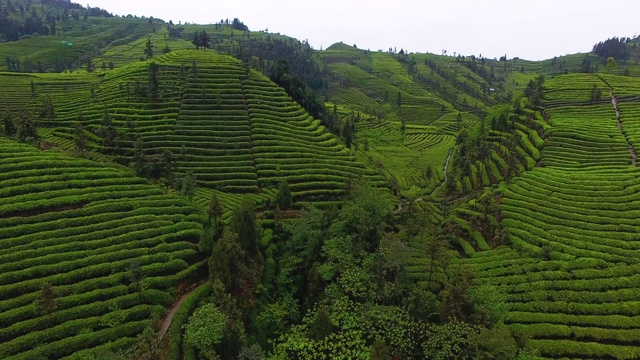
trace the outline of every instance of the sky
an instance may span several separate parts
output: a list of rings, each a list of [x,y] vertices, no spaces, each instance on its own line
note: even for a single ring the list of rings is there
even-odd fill
[[[308,41],[314,49],[323,49],[339,41],[362,49],[387,50],[391,47],[416,52],[443,53],[483,56],[489,58],[505,55],[509,58],[517,57],[530,60],[540,60],[568,54],[589,52],[595,43],[614,36],[635,37],[640,31],[637,20],[640,16],[640,1],[636,0],[488,0],[426,1],[404,0],[332,0],[316,1],[294,0],[187,0],[169,1],[147,0],[89,0],[88,5],[105,9],[116,15],[152,16],[167,21],[206,24],[237,17],[252,30],[267,30]]]

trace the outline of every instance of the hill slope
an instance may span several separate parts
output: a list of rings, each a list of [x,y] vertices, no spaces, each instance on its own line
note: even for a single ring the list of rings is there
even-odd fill
[[[147,62],[141,62],[107,72],[104,77],[76,74],[0,75],[4,81],[11,82],[17,90],[6,96],[12,99],[10,109],[29,106],[37,110],[46,99],[50,99],[56,110],[56,119],[39,121],[47,128],[41,132],[45,140],[66,150],[74,150],[74,129],[78,121],[91,133],[91,147],[126,165],[133,164],[142,156],[149,158],[165,156],[172,165],[172,173],[161,173],[166,178],[180,178],[190,171],[201,188],[211,190],[201,194],[206,197],[213,191],[231,194],[246,194],[256,201],[263,202],[273,197],[273,191],[282,180],[289,183],[296,201],[331,201],[342,195],[348,179],[362,176],[380,184],[384,183],[384,179],[358,162],[348,150],[316,120],[312,118],[281,89],[257,72],[246,69],[241,61],[211,52],[176,51]],[[161,175],[147,173],[146,176],[157,177]]]
[[[158,188],[150,185],[144,180],[104,165],[51,152],[41,152],[27,145],[0,138],[0,270],[0,358],[60,358],[114,341],[113,346],[130,346],[147,325],[151,314],[163,314],[178,283],[196,274],[201,267],[197,246],[204,221],[203,215],[181,198],[166,195]]]
[[[485,282],[501,288],[508,294],[506,321],[530,334],[532,345],[547,357],[630,359],[640,356],[637,345],[639,291],[636,276],[639,257],[636,235],[640,226],[637,207],[640,172],[632,163],[633,142],[629,140],[638,120],[635,112],[640,85],[637,79],[612,76],[567,75],[554,78],[546,83],[547,111],[550,127],[546,132],[547,144],[542,155],[543,167],[539,167],[517,179],[502,191],[501,207],[505,228],[518,252],[510,250],[495,251],[479,254],[468,261],[476,267]],[[591,105],[589,95],[594,86],[616,95],[615,106],[609,96]],[[622,121],[618,127],[616,112],[618,107]]]

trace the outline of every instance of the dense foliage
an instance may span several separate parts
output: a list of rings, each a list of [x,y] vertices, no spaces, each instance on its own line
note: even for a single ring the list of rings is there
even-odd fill
[[[606,58],[612,57],[617,60],[627,60],[630,56],[630,52],[627,46],[630,39],[625,37],[619,38],[616,37],[605,40],[607,41],[597,43],[593,47],[592,51],[598,55],[603,59],[608,59]]]

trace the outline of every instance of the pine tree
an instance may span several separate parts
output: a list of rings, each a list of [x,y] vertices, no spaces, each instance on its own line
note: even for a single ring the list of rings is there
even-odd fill
[[[151,39],[151,37],[149,37],[146,43],[144,52],[146,56],[147,59],[151,59],[154,55],[154,51],[153,48],[155,47],[152,42]]]
[[[13,115],[8,111],[4,114],[3,118],[4,134],[6,136],[12,136],[16,134],[17,132],[16,126],[14,122]]]
[[[283,210],[289,208],[293,204],[293,200],[291,191],[288,182],[284,179],[280,184],[278,190],[275,200],[276,204],[279,208]]]
[[[196,184],[195,183],[195,179],[192,172],[187,172],[184,176],[182,180],[182,187],[181,191],[182,195],[187,196],[190,202],[192,201],[193,196],[195,193]]]
[[[83,156],[87,146],[88,140],[81,121],[76,122],[75,133],[75,145],[76,151],[80,153],[82,157]]]

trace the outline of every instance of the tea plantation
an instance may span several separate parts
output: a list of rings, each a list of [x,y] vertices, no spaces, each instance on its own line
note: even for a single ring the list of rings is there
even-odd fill
[[[640,291],[636,277],[640,258],[637,233],[640,228],[638,201],[639,171],[633,164],[635,155],[633,128],[638,120],[634,113],[640,82],[634,79],[612,76],[580,75],[565,75],[546,81],[548,127],[545,134],[547,138],[541,161],[543,165],[528,172],[503,188],[500,206],[504,218],[503,223],[509,234],[515,250],[507,249],[479,253],[467,261],[476,268],[482,281],[502,289],[507,295],[506,323],[529,334],[531,343],[543,356],[551,358],[606,358],[631,359],[640,356],[638,345]],[[607,95],[595,103],[589,100],[589,95],[594,86]],[[618,127],[616,112],[618,106],[621,123]]]
[[[86,160],[37,149],[10,140],[0,139],[0,266],[1,270],[0,291],[0,357],[7,359],[61,358],[85,349],[103,346],[129,347],[148,324],[151,314],[161,315],[172,302],[173,293],[179,283],[198,274],[203,265],[197,247],[205,216],[180,197],[166,195],[158,188],[127,172]]]

